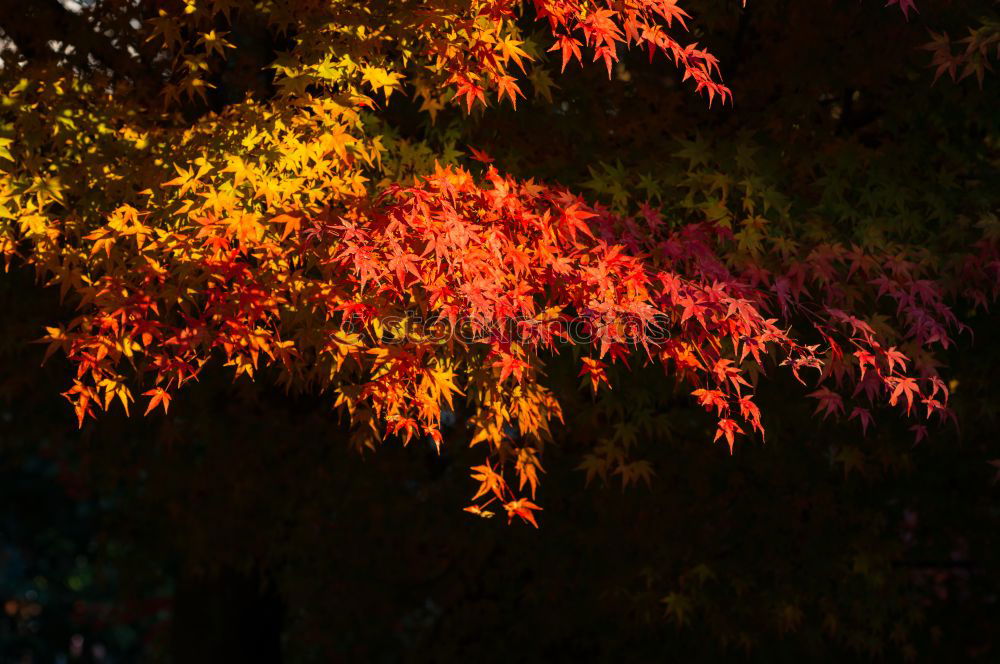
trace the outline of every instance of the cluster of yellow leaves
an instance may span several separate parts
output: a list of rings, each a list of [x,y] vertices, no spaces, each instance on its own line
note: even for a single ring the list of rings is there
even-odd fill
[[[398,324],[393,306],[367,317],[360,331],[345,329],[346,312],[365,305],[369,293],[345,291],[336,278],[306,276],[310,270],[329,271],[339,245],[335,242],[306,263],[301,251],[334,219],[333,213],[364,204],[369,195],[370,175],[378,176],[385,151],[379,136],[366,136],[364,118],[341,98],[302,96],[274,106],[246,102],[187,126],[136,125],[133,116],[107,96],[69,78],[25,81],[9,89],[3,103],[16,159],[5,160],[0,178],[0,234],[6,259],[19,257],[35,265],[67,294],[72,292],[84,312],[66,326],[47,328],[48,356],[59,349],[74,359],[77,377],[66,393],[80,421],[117,401],[128,412],[138,386],[148,400],[145,411],[169,408],[173,391],[196,377],[215,350],[238,375],[254,376],[262,360],[283,370],[278,380],[298,390],[316,386],[336,392],[335,405],[351,417],[355,445],[372,447],[387,433],[408,441],[416,434],[441,446],[441,410],[455,410],[454,396],[461,394],[455,354],[431,340],[385,347],[382,337]],[[527,383],[469,392],[477,441],[488,441],[492,453],[511,458],[521,483],[535,491],[541,466],[525,437],[515,451],[509,431],[515,426],[538,442],[548,433],[548,421],[559,407],[542,387]],[[34,122],[44,108],[68,120],[53,131]],[[492,361],[473,355],[464,371],[493,375]],[[511,514],[529,517],[530,509],[516,505]],[[68,132],[84,131],[84,140],[69,140]]]
[[[545,49],[521,31],[517,18],[529,12],[547,25],[555,43],[549,50],[562,51],[563,69],[571,58],[583,62],[585,49],[594,49],[594,58],[610,64],[618,59],[617,46],[637,46],[664,54],[710,98],[728,98],[730,90],[716,80],[719,66],[713,55],[695,45],[683,46],[666,31],[676,22],[683,26],[688,15],[671,0],[630,0],[626,3],[598,0],[471,0],[459,3],[437,0],[408,3],[294,0],[189,0],[158,8],[158,15],[150,20],[149,40],[163,46],[172,58],[171,79],[161,91],[167,105],[195,99],[206,100],[228,58],[239,52],[223,28],[238,20],[267,26],[273,33],[293,35],[295,45],[270,64],[279,96],[288,98],[306,94],[341,94],[373,109],[410,81],[432,120],[448,101],[458,101],[470,112],[475,104],[487,105],[490,96],[509,101],[516,109],[518,98],[523,96],[521,76],[529,78],[537,95],[550,100],[553,81],[543,66],[530,67]]]

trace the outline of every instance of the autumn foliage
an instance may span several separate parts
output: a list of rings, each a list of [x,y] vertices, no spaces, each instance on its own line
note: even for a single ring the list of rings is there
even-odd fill
[[[414,93],[431,117],[447,102],[471,111],[496,99],[516,107],[524,77],[544,51],[559,51],[562,63],[599,61],[610,75],[623,47],[664,54],[708,101],[731,101],[714,56],[677,40],[691,17],[672,0],[630,0],[626,3],[491,0],[468,3],[404,3],[397,7],[343,3],[262,3],[255,15],[279,31],[294,32],[295,48],[274,61],[273,100],[247,99],[183,123],[185,105],[208,99],[210,73],[240,52],[222,28],[250,10],[239,2],[162,3],[142,27],[142,47],[165,77],[142,115],[129,105],[123,79],[89,80],[60,69],[28,70],[6,93],[2,245],[8,263],[26,261],[74,303],[79,313],[72,321],[47,328],[48,353],[63,352],[77,369],[66,395],[80,422],[110,407],[167,412],[173,399],[214,357],[251,378],[263,372],[291,389],[323,390],[349,422],[356,445],[374,447],[386,436],[442,442],[442,414],[461,411],[486,458],[472,475],[480,484],[470,511],[485,516],[492,501],[533,524],[542,447],[562,417],[559,402],[544,383],[546,358],[572,351],[589,390],[611,389],[608,364],[656,364],[682,384],[716,421],[715,438],[733,448],[740,436],[765,437],[753,387],[776,367],[788,367],[823,416],[848,417],[866,432],[884,405],[911,419],[917,441],[948,415],[948,387],[935,369],[934,349],[946,349],[963,326],[947,302],[950,294],[970,295],[983,307],[997,294],[997,244],[983,240],[952,273],[974,275],[958,294],[919,249],[889,244],[877,247],[765,235],[753,220],[740,230],[724,219],[673,220],[646,203],[632,211],[614,211],[559,186],[505,176],[480,149],[469,149],[482,165],[444,166],[393,182],[375,117],[401,93]],[[528,42],[516,19],[525,10],[546,27],[548,43]],[[99,22],[126,15],[130,6],[109,1],[90,10]],[[882,310],[890,317],[893,335],[875,327],[868,316]]]
[[[64,422],[87,433],[121,413],[168,430],[195,392],[221,374],[236,385],[274,386],[291,396],[322,399],[341,440],[306,440],[303,447],[348,444],[360,457],[391,445],[464,455],[460,473],[470,500],[454,504],[451,518],[476,528],[496,528],[469,515],[545,529],[558,473],[548,459],[569,453],[577,484],[649,491],[673,470],[646,457],[689,438],[733,464],[778,436],[816,437],[836,480],[866,482],[907,469],[909,451],[992,420],[955,403],[990,357],[991,310],[1000,292],[1000,129],[992,67],[1000,57],[998,3],[818,0],[814,3],[719,0],[192,0],[39,2],[0,8],[0,253],[11,275],[31,271],[41,293],[58,293],[62,313],[16,342],[36,341],[31,359],[66,367]],[[731,547],[781,547],[736,530],[738,543],[707,560],[676,555],[674,575],[643,569],[633,605],[685,627],[696,613],[726,645],[751,650],[757,608],[732,621],[720,606],[755,586],[733,571],[721,582]],[[903,583],[906,611],[886,602],[852,623],[854,604],[804,598],[794,583],[769,614],[768,628],[792,633],[812,610],[825,636],[873,656],[890,639],[908,659],[924,619]],[[872,554],[860,544],[826,573],[864,578],[866,596],[881,596],[898,549]],[[784,465],[765,488],[734,483],[722,510],[785,481],[799,469]],[[703,460],[695,473],[677,471],[670,479],[701,497],[717,465]],[[799,494],[782,509],[834,514],[834,500]],[[715,526],[694,509],[679,540]],[[311,472],[288,461],[281,492]],[[266,548],[259,560],[295,560],[303,553]],[[895,496],[865,512],[865,536]],[[258,444],[282,459],[277,434]],[[636,523],[660,527],[653,509]],[[204,407],[223,419],[233,405]],[[909,515],[899,537],[916,538]]]

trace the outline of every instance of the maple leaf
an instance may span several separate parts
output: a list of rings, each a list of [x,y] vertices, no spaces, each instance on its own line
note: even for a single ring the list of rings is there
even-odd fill
[[[583,206],[577,203],[573,203],[562,210],[561,221],[570,232],[571,239],[575,240],[578,232],[590,237],[594,237],[588,225],[584,222],[588,219],[595,217],[595,213],[585,209]]]
[[[570,60],[574,58],[582,63],[581,43],[576,38],[566,35],[564,35],[557,38],[556,43],[548,50],[551,51],[561,50],[562,60],[561,71],[565,71],[565,69]]]
[[[475,466],[471,468],[473,472],[472,478],[480,482],[480,486],[472,499],[473,501],[491,492],[498,499],[503,500],[507,486],[503,477],[496,473],[489,463],[483,465]]]
[[[406,252],[399,247],[396,247],[387,262],[387,267],[394,272],[400,285],[406,286],[405,277],[407,273],[414,277],[419,281],[423,276],[418,268],[417,261],[421,258],[417,254]]]
[[[84,421],[87,416],[96,417],[93,410],[93,404],[99,403],[96,392],[93,388],[83,384],[77,379],[71,388],[61,395],[73,405],[74,411],[77,416],[79,426],[82,427]]]
[[[390,72],[383,68],[377,67],[366,67],[363,71],[363,80],[376,92],[381,91],[384,95],[387,102],[393,91],[400,89],[403,76],[396,72]]]
[[[532,60],[532,57],[524,50],[520,47],[525,43],[523,41],[517,40],[510,36],[508,36],[498,43],[499,47],[504,58],[509,60],[513,60],[523,73],[525,70],[523,60]]]
[[[166,390],[158,387],[143,393],[143,395],[151,397],[145,413],[146,416],[158,406],[162,405],[164,413],[167,413],[170,404],[171,396]]]
[[[226,54],[225,49],[230,48],[237,48],[223,38],[228,33],[212,31],[201,33],[195,43],[203,46],[209,55],[216,51],[219,56],[224,58]]]
[[[729,404],[727,399],[725,393],[719,390],[709,390],[698,388],[691,393],[706,410],[716,409],[717,414],[721,415],[729,410]]]
[[[500,352],[500,360],[493,363],[493,366],[501,368],[500,377],[500,383],[506,381],[509,377],[513,376],[517,382],[521,382],[523,378],[524,373],[530,366],[526,361],[509,353]]]
[[[734,451],[734,443],[735,435],[745,433],[734,420],[727,418],[719,419],[716,432],[714,437],[713,442],[724,436],[730,448],[731,455]]]
[[[457,85],[455,94],[456,98],[464,97],[467,113],[471,113],[473,104],[478,101],[486,107],[485,89],[475,81],[465,76],[460,76],[456,78]]]
[[[905,377],[892,380],[893,388],[888,405],[895,406],[902,395],[907,401],[907,407],[906,412],[909,414],[913,404],[914,396],[920,393],[916,379],[909,377]]]
[[[505,75],[500,77],[496,80],[497,90],[497,94],[498,100],[502,100],[505,96],[508,97],[515,111],[517,107],[517,96],[525,97],[517,84],[516,80],[513,76]]]
[[[183,196],[198,184],[198,178],[204,174],[201,170],[196,171],[194,167],[187,169],[180,167],[182,166],[174,165],[179,176],[161,184],[164,186],[176,186],[180,188],[178,194],[179,196]]]
[[[810,397],[820,400],[814,412],[818,413],[822,412],[825,420],[830,414],[842,414],[844,410],[843,400],[840,394],[832,391],[829,388],[823,387],[807,395]],[[864,418],[862,421],[864,427]]]
[[[55,351],[59,350],[68,351],[71,340],[64,327],[60,325],[61,326],[53,327],[46,326],[45,329],[48,334],[34,343],[49,343],[44,354],[42,362],[44,364]]]
[[[300,217],[287,214],[281,214],[270,219],[270,223],[284,224],[284,226],[281,237],[282,240],[286,239],[292,232],[298,232],[301,228],[302,219]]]
[[[860,407],[854,407],[848,419],[851,420],[858,418],[862,428],[863,434],[867,434],[867,427],[873,423],[873,418],[871,413],[868,409]]]
[[[903,369],[905,370],[908,359],[906,355],[896,350],[895,346],[890,348],[884,352],[890,373],[894,371],[894,367],[898,364]]]
[[[763,435],[764,429],[760,418],[761,416],[759,408],[753,401],[751,396],[741,396],[738,400],[741,416],[752,425],[754,429]]]
[[[689,620],[689,616],[693,610],[693,606],[690,599],[684,595],[674,592],[672,592],[660,600],[665,606],[665,611],[667,615],[671,617],[680,625],[686,624]]]
[[[611,386],[606,373],[607,366],[604,362],[593,358],[585,357],[580,359],[583,365],[577,377],[582,377],[589,378],[592,391],[596,394],[601,385],[607,385],[610,390]]]
[[[623,490],[631,484],[641,481],[648,486],[651,486],[654,473],[652,466],[648,460],[640,460],[625,464],[620,464],[613,473],[621,476]]]
[[[542,508],[527,499],[517,499],[505,503],[504,507],[508,515],[508,524],[516,516],[538,528],[538,524],[532,511],[542,510]]]
[[[530,488],[532,497],[534,499],[539,481],[538,474],[542,469],[537,457],[535,451],[529,448],[522,448],[518,453],[515,469],[519,479],[519,484],[518,489],[522,490],[527,483]]]
[[[489,164],[495,161],[495,159],[485,152],[477,149],[471,146],[468,146],[470,151],[472,154],[472,158],[485,164]]]
[[[877,371],[877,367],[875,355],[865,350],[857,350],[854,354],[858,361],[860,369],[861,377],[863,380],[865,378],[866,372],[869,367],[874,367]]]
[[[606,483],[609,463],[607,459],[594,454],[587,454],[581,463],[577,466],[577,470],[582,470],[586,471],[585,485],[589,485],[592,480],[596,477],[600,477]]]

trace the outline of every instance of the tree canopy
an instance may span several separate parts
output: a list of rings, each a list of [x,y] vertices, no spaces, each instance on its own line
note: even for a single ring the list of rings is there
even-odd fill
[[[5,323],[8,344],[43,341],[2,384],[7,400],[28,412],[59,392],[72,406],[49,421],[11,425],[10,440],[77,440],[50,452],[72,467],[97,465],[115,490],[169,503],[165,520],[185,524],[181,577],[214,568],[264,572],[287,605],[310,606],[309,580],[288,570],[317,568],[316,556],[352,566],[349,556],[316,528],[352,532],[354,516],[325,527],[324,510],[382,514],[414,494],[447,513],[427,518],[439,544],[458,537],[436,519],[464,522],[461,538],[488,538],[494,553],[461,565],[450,552],[442,575],[480,574],[506,537],[541,562],[554,554],[523,532],[461,514],[555,528],[607,560],[616,537],[636,550],[612,585],[630,612],[659,629],[707,630],[727,650],[757,651],[778,635],[798,634],[805,653],[824,646],[913,659],[930,640],[921,632],[955,571],[907,567],[918,513],[942,509],[914,488],[946,458],[987,493],[992,452],[976,422],[995,423],[989,372],[994,301],[1000,292],[1000,98],[989,70],[1000,53],[999,3],[791,1],[675,0],[199,0],[40,2],[0,7],[0,248],[8,269],[9,309],[38,330]],[[428,474],[466,492],[393,487],[394,459],[363,494],[334,509],[323,486],[349,480],[359,459],[402,453],[400,447],[429,451]],[[327,631],[338,620],[320,612],[293,618],[304,653],[345,652]],[[803,590],[794,562],[777,560],[798,535],[823,544],[808,564],[823,567],[819,584]],[[991,652],[992,637],[956,631],[952,644],[968,653]],[[571,498],[595,504],[592,524],[581,528]],[[968,547],[970,532],[959,530],[931,547]],[[579,567],[561,582],[587,584],[603,572]],[[828,522],[847,524],[844,536],[819,534]],[[357,453],[349,462],[329,451],[347,446]],[[766,520],[757,533],[737,514]],[[691,536],[690,547],[658,541]],[[438,621],[430,607],[414,621]],[[52,390],[34,395],[32,377]],[[988,583],[963,597],[989,595]],[[232,500],[208,496],[226,486]]]

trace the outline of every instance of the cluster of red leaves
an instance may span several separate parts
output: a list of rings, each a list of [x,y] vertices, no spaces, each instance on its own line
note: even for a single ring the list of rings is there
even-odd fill
[[[521,5],[530,4],[539,20],[547,22],[555,42],[549,50],[561,52],[563,70],[572,59],[583,64],[585,48],[593,52],[592,60],[604,62],[610,76],[613,64],[619,60],[618,46],[646,48],[651,60],[657,52],[666,55],[682,70],[684,80],[694,80],[698,92],[706,92],[710,102],[717,96],[724,102],[731,97],[730,89],[720,82],[717,58],[694,43],[683,45],[667,32],[676,22],[686,29],[685,19],[690,16],[672,0],[534,0],[484,0],[473,3],[474,13],[454,22],[453,31],[464,36],[469,43],[460,45],[442,40],[432,41],[429,54],[447,75],[447,83],[455,86],[457,97],[463,99],[469,111],[477,101],[485,105],[487,89],[495,89],[499,99],[506,97],[516,106],[517,97],[523,95],[511,70],[512,64],[524,71],[524,59],[531,60],[530,55],[521,49],[522,42],[493,30],[482,30],[481,25],[501,26],[504,20],[513,19]],[[442,10],[426,10],[428,24],[441,19]]]
[[[590,11],[583,11],[582,3],[575,0],[533,0],[539,18],[547,20],[557,43],[550,49],[561,51],[563,69],[572,58],[582,61],[581,44],[593,48],[593,61],[603,60],[610,76],[612,64],[617,61],[617,44],[633,45],[647,48],[650,59],[658,52],[667,55],[683,70],[684,79],[695,80],[697,92],[706,92],[710,101],[717,95],[724,101],[731,96],[729,89],[714,78],[719,74],[717,58],[694,44],[683,46],[666,32],[661,23],[670,28],[676,20],[683,28],[688,14],[678,6],[676,0],[629,0],[621,1],[605,0],[594,3]],[[577,34],[584,36],[582,42]]]
[[[608,362],[636,360],[658,364],[692,386],[694,396],[717,420],[716,435],[732,447],[738,434],[764,431],[752,390],[759,374],[773,364],[787,365],[801,381],[814,380],[823,415],[851,415],[866,429],[872,421],[871,407],[884,401],[909,415],[919,406],[926,417],[946,417],[948,393],[927,350],[950,343],[949,332],[960,327],[929,274],[930,263],[900,250],[875,254],[831,243],[734,266],[730,230],[706,221],[671,228],[654,209],[626,218],[586,204],[568,191],[504,177],[491,166],[481,181],[462,169],[444,168],[409,187],[391,186],[377,199],[307,217],[292,211],[263,224],[242,215],[194,217],[165,230],[144,226],[145,213],[123,207],[90,239],[94,258],[105,262],[91,284],[76,284],[84,312],[66,328],[49,329],[50,352],[61,347],[78,369],[75,384],[66,393],[81,420],[118,399],[128,409],[132,382],[145,383],[150,408],[169,405],[172,392],[197,376],[212,355],[220,355],[240,373],[253,374],[262,360],[281,369],[280,381],[332,390],[363,444],[394,434],[406,441],[418,434],[441,445],[443,411],[457,411],[454,396],[465,395],[472,443],[486,442],[500,466],[478,466],[479,499],[501,500],[509,515],[530,520],[533,506],[501,480],[507,462],[534,495],[540,469],[535,453],[560,410],[557,401],[539,381],[544,358],[572,344],[592,347],[581,368],[596,388],[607,381]],[[994,284],[1000,282],[995,242],[966,266]],[[910,354],[885,339],[891,318]],[[414,333],[406,327],[416,316],[426,323]],[[574,321],[585,321],[585,335],[572,334]]]

